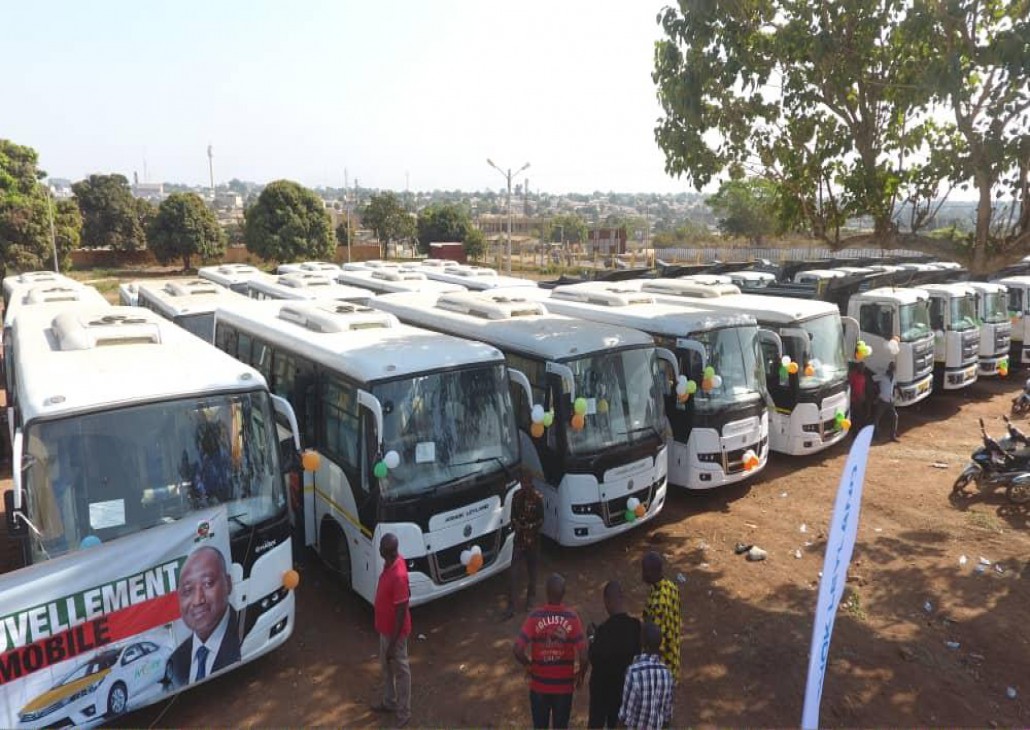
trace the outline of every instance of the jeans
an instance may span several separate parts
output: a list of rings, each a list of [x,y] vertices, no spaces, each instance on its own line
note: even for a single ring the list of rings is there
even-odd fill
[[[387,655],[390,638],[380,634],[379,659],[384,682],[383,706],[396,712],[398,720],[406,720],[410,718],[411,712],[410,701],[411,679],[410,668],[407,651],[407,637],[399,638],[392,654]]]
[[[510,581],[509,586],[508,609],[515,611],[515,602],[519,584],[523,563],[528,573],[528,584],[526,592],[526,600],[527,610],[531,609],[535,594],[535,589],[537,578],[537,571],[539,559],[539,544],[527,549],[514,548],[512,562],[509,571]]]
[[[547,694],[535,692],[530,690],[530,702],[533,725],[535,729],[557,728],[568,728],[572,706],[573,694]]]

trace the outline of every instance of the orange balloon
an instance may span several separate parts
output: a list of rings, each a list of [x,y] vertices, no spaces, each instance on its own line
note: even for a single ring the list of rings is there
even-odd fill
[[[792,361],[787,367],[788,373],[793,375],[798,373],[799,367],[797,363]]]
[[[481,553],[474,553],[471,557],[469,563],[466,567],[467,574],[472,575],[479,571],[483,565],[483,557]]]
[[[315,450],[305,450],[301,456],[302,466],[304,471],[312,472],[317,471],[320,465],[320,455]]]
[[[703,378],[701,387],[703,391],[707,392],[711,390],[714,386],[713,380],[709,378]]]
[[[815,374],[815,368],[811,364],[807,364],[804,371],[804,375],[807,377],[813,377]]]
[[[530,427],[530,433],[533,438],[541,438],[544,433],[544,427],[542,423],[532,423]]]
[[[571,420],[571,426],[574,431],[578,431],[582,430],[585,426],[585,416],[582,414],[574,414]]]
[[[283,574],[282,581],[283,587],[291,591],[297,588],[300,579],[299,574],[296,570],[290,569]]]
[[[646,507],[642,504],[638,504],[634,511],[637,517],[640,518],[644,517],[646,513]]]

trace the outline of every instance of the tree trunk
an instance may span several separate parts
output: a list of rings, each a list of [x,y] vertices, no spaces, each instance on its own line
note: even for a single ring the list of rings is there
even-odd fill
[[[989,177],[985,172],[978,171],[974,177],[979,194],[979,199],[976,214],[976,226],[970,262],[970,268],[976,272],[983,271],[986,262],[987,252],[987,246],[990,234],[990,228],[992,217],[992,210],[991,187]]]
[[[191,256],[189,254],[185,254],[182,258],[183,264],[183,273],[190,271]]]

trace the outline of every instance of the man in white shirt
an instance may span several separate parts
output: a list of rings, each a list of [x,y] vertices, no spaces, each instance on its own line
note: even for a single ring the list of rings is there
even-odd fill
[[[179,580],[178,593],[181,617],[185,625],[193,632],[190,638],[181,643],[169,659],[173,686],[177,688],[199,681],[240,660],[239,624],[237,613],[227,601],[233,587],[223,554],[212,546],[205,546],[194,551],[184,564]]]
[[[891,427],[891,441],[899,441],[897,432],[898,426],[898,414],[894,403],[896,382],[896,367],[893,361],[888,364],[885,374],[875,376],[874,381],[878,386],[879,391],[874,413],[874,427],[877,433],[880,429],[880,422],[885,414],[889,417]]]

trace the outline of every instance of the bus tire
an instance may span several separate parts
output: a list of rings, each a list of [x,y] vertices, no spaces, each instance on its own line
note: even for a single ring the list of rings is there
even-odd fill
[[[329,567],[339,575],[344,586],[348,589],[352,589],[352,573],[348,542],[345,534],[338,524],[330,518],[326,517],[322,522],[319,546],[320,557]]]

